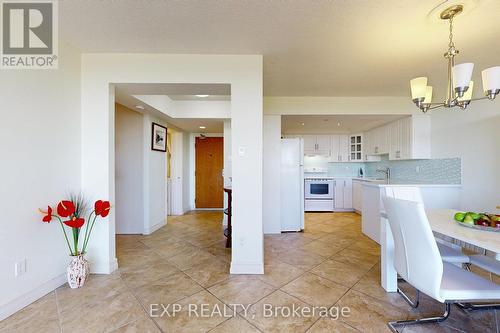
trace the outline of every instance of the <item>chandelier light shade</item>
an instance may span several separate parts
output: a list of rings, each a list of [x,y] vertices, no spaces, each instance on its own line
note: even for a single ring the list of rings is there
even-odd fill
[[[411,90],[412,98],[413,101],[417,100],[421,101],[425,98],[426,94],[426,89],[428,80],[427,77],[418,77],[411,80],[410,81]]]
[[[444,56],[448,64],[447,93],[444,102],[432,103],[432,87],[428,85],[428,81],[427,77],[420,77],[410,80],[412,100],[424,113],[429,110],[441,107],[451,108],[457,106],[463,109],[467,108],[471,101],[486,99],[494,100],[496,96],[500,93],[500,66],[492,67],[482,71],[483,89],[485,96],[480,98],[473,99],[473,83],[471,80],[474,67],[474,63],[463,63],[455,65],[455,58],[459,53],[453,41],[453,19],[463,11],[463,5],[454,5],[444,10],[439,17],[444,20],[449,20],[449,38],[448,49]]]
[[[469,84],[471,80],[474,64],[472,63],[464,63],[457,65],[453,66],[452,76],[453,78],[453,86],[456,94],[460,97],[462,97],[464,93],[468,90]]]
[[[496,66],[483,70],[482,73],[483,89],[488,98],[493,99],[500,91],[500,66]]]
[[[431,86],[427,86],[426,89],[425,98],[423,102],[424,105],[430,105],[432,103],[432,99],[433,87]]]

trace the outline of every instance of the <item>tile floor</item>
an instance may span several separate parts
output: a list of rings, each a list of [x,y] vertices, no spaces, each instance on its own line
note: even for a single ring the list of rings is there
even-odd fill
[[[169,219],[168,225],[149,236],[117,236],[117,253],[120,269],[111,275],[92,275],[84,288],[75,291],[63,286],[0,323],[0,332],[216,332],[389,332],[386,321],[439,313],[442,309],[441,305],[425,296],[419,309],[413,310],[396,294],[386,294],[380,286],[379,246],[360,233],[360,216],[350,213],[310,213],[306,215],[306,232],[265,236],[265,276],[229,276],[230,250],[226,249],[220,223],[222,216],[219,212],[195,212]],[[451,316],[445,323],[421,327],[405,327],[401,332],[499,332],[500,312],[488,311],[469,313],[454,308]],[[338,309],[348,306],[351,315],[335,320],[314,314],[302,317],[284,316],[273,318],[264,315],[266,304],[277,306],[334,306]],[[165,316],[150,318],[150,304],[176,304],[180,310],[175,317]],[[202,317],[201,304],[209,304],[211,309],[227,310],[221,315]],[[249,309],[224,307],[224,304],[249,304]],[[199,308],[189,316],[189,304],[199,304]],[[154,315],[164,310],[160,307]]]

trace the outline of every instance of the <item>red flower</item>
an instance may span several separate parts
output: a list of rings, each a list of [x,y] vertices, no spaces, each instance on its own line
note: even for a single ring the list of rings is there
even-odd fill
[[[95,202],[95,213],[96,215],[100,215],[101,217],[105,217],[109,214],[110,208],[110,203],[109,201],[105,201],[99,200]]]
[[[48,205],[47,212],[45,212],[40,209],[39,209],[41,213],[45,214],[45,215],[42,220],[44,222],[50,223],[52,219],[52,208],[49,206]]]
[[[81,228],[83,225],[85,221],[83,218],[78,218],[74,216],[70,219],[72,220],[64,221],[65,222],[63,223],[72,228]]]
[[[64,200],[60,202],[57,207],[57,213],[62,217],[66,217],[70,216],[75,213],[75,207],[72,201]]]

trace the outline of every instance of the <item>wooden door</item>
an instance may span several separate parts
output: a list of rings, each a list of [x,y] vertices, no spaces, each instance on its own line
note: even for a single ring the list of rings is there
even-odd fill
[[[222,174],[223,166],[223,137],[206,137],[204,138],[196,137],[195,148],[196,156],[195,171],[196,193],[195,204],[197,208],[223,208],[223,178]]]

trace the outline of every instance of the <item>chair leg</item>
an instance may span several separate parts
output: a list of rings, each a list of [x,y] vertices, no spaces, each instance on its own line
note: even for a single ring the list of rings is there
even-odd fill
[[[416,289],[416,294],[415,301],[413,301],[408,297],[410,296],[406,295],[398,286],[397,291],[409,305],[413,308],[417,308],[419,304],[419,299],[420,293],[418,289]]]
[[[392,332],[397,333],[399,333],[395,326],[415,325],[418,324],[438,323],[447,319],[450,313],[451,307],[451,303],[445,303],[445,311],[442,315],[433,317],[420,318],[416,319],[404,320],[389,322],[388,325]]]
[[[479,303],[475,304],[469,303],[456,303],[459,308],[466,310],[485,310],[496,309],[500,309],[500,303]]]

